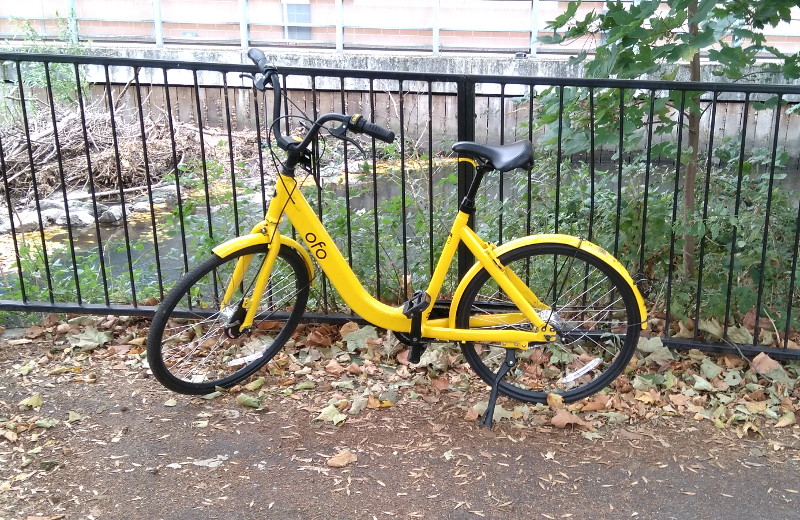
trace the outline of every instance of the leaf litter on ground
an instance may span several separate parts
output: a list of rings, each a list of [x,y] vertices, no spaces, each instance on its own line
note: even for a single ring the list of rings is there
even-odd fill
[[[739,436],[754,435],[769,427],[786,428],[800,424],[800,363],[781,363],[762,353],[750,361],[731,355],[708,355],[696,350],[684,352],[668,350],[658,337],[641,337],[638,350],[624,373],[603,392],[574,403],[565,404],[556,393],[549,396],[546,404],[526,404],[508,400],[496,406],[494,420],[498,425],[509,424],[517,428],[576,428],[593,437],[602,435],[602,427],[629,424],[659,416],[681,416],[712,423],[718,428],[731,428]],[[317,421],[339,427],[369,411],[373,413],[400,403],[427,406],[437,402],[442,394],[450,393],[458,397],[465,421],[476,421],[485,410],[488,387],[474,375],[456,345],[441,344],[431,345],[418,365],[408,365],[406,348],[390,334],[381,336],[370,326],[362,327],[352,322],[341,327],[300,325],[293,344],[282,350],[258,375],[229,391],[217,391],[197,399],[232,398],[239,406],[260,411],[267,393],[309,403],[305,407]],[[111,317],[81,317],[66,324],[50,317],[41,325],[27,329],[24,337],[50,345],[46,352],[13,365],[14,374],[25,387],[44,380],[53,385],[92,381],[91,377],[76,378],[98,363],[108,361],[114,368],[145,376],[148,370],[142,347],[148,324],[144,319]],[[65,427],[83,417],[65,410],[61,420],[34,415],[42,405],[34,392],[19,402],[14,416],[0,417],[4,442],[16,443],[31,431]],[[171,407],[178,402],[172,397],[163,404]]]

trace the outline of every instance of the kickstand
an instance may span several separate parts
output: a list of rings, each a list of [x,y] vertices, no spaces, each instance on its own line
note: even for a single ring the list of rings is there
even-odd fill
[[[493,423],[493,415],[499,391],[499,386],[502,379],[512,367],[516,366],[516,349],[508,348],[506,351],[505,360],[503,364],[499,369],[495,376],[486,410],[483,415],[480,425],[483,428],[492,429]]]

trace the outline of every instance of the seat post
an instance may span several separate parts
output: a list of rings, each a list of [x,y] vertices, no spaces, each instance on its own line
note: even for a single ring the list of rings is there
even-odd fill
[[[492,170],[492,167],[484,164],[476,166],[476,173],[473,177],[470,185],[464,198],[461,202],[459,209],[465,213],[472,215],[475,211],[475,199],[479,187],[485,174]]]

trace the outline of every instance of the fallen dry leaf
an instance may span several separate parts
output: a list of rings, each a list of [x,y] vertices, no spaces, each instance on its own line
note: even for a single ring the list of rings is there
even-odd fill
[[[567,409],[558,409],[555,415],[551,420],[551,424],[556,427],[562,429],[569,425],[574,426],[588,430],[593,430],[594,428],[592,424],[579,416],[571,413]]]
[[[765,374],[775,369],[782,368],[779,362],[771,358],[765,353],[761,352],[751,362],[753,367],[757,372],[761,374]]]
[[[340,334],[343,338],[349,334],[353,332],[358,331],[360,328],[358,324],[351,321],[346,323],[342,326],[340,330]]]
[[[326,465],[330,467],[337,468],[342,468],[354,462],[357,462],[358,458],[356,454],[348,450],[344,450],[327,460]]]
[[[325,371],[330,374],[337,376],[341,374],[347,370],[346,368],[341,366],[337,361],[332,359],[327,364],[325,367]]]
[[[596,395],[592,397],[581,407],[581,411],[585,412],[598,411],[603,410],[609,408],[611,401],[609,397],[601,393]]]
[[[549,407],[554,408],[560,407],[564,404],[562,396],[558,394],[552,393],[547,393],[547,403]]]

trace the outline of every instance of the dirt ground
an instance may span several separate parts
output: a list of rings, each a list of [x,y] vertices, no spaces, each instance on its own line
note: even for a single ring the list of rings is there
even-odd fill
[[[5,427],[0,436],[0,520],[61,519],[475,519],[618,519],[800,518],[800,427],[754,429],[741,438],[732,429],[716,429],[711,421],[658,415],[608,423],[596,430],[559,429],[547,424],[500,421],[492,431],[483,430],[464,412],[489,394],[478,384],[473,392],[443,391],[431,399],[404,392],[391,406],[369,407],[338,425],[319,419],[320,404],[337,397],[337,389],[324,386],[291,394],[277,383],[267,381],[261,410],[241,405],[231,393],[209,400],[169,393],[128,356],[96,355],[85,358],[81,370],[65,368],[53,358],[53,341],[14,341],[7,333],[0,338],[0,421]],[[19,403],[39,395],[38,410]]]

